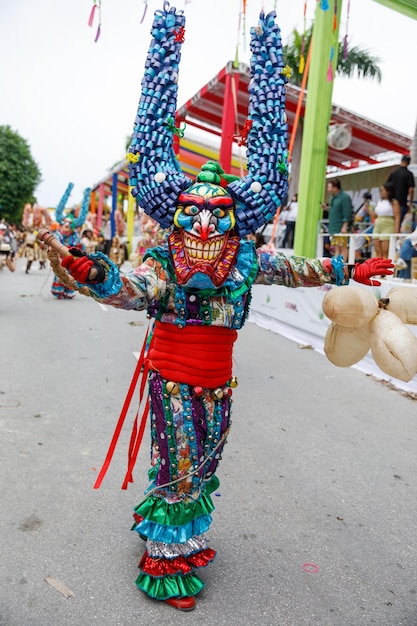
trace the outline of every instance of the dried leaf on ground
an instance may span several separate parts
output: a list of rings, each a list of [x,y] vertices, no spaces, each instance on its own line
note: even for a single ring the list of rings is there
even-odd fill
[[[45,580],[48,584],[58,591],[67,598],[72,597],[75,595],[72,591],[61,582],[58,580],[52,577],[46,577]]]

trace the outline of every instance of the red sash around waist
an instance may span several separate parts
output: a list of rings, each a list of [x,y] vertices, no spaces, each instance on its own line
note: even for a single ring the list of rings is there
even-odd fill
[[[188,385],[212,388],[223,385],[232,377],[232,357],[233,345],[237,337],[237,331],[223,327],[209,326],[187,326],[180,328],[172,324],[156,321],[152,340],[148,355],[149,369],[159,372],[163,378]]]

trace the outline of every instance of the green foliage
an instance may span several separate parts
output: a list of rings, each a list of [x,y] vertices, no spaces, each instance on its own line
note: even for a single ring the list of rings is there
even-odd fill
[[[34,193],[41,180],[41,173],[39,167],[32,157],[30,147],[26,140],[8,126],[0,126],[0,217],[12,223],[21,223],[24,205],[28,202],[35,202]]]
[[[343,41],[339,41],[338,46],[338,55],[336,73],[342,76],[351,77],[355,74],[360,78],[370,78],[375,79],[380,83],[382,75],[378,65],[379,58],[372,56],[369,51],[362,49],[357,46],[351,48],[348,44],[347,51],[347,59],[344,58],[344,46]],[[313,24],[303,34],[293,28],[292,39],[288,44],[283,46],[284,63],[288,65],[292,71],[291,83],[292,82],[300,87],[302,80],[302,76],[299,72],[301,53],[304,45],[304,56],[306,60],[311,40],[313,29]]]

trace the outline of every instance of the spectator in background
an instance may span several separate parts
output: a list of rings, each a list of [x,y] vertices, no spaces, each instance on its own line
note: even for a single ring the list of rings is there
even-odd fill
[[[362,202],[360,206],[355,210],[354,215],[354,231],[360,231],[364,229],[357,226],[364,223],[368,226],[371,220],[371,204],[372,194],[368,192],[365,192],[362,197]]]
[[[399,257],[395,263],[395,267],[400,270],[398,273],[399,278],[410,279],[411,277],[411,260],[413,257],[417,257],[417,227],[413,232],[404,239],[401,246]]]
[[[12,272],[14,272],[16,268],[15,263],[15,253],[12,246],[12,238],[9,231],[8,227],[4,223],[0,223],[0,271],[6,266]]]
[[[394,184],[390,182],[385,182],[380,189],[380,197],[374,209],[370,210],[375,218],[373,233],[373,237],[375,256],[387,259],[388,254],[390,234],[399,233],[400,228],[401,210],[398,200],[394,196]],[[374,235],[380,235],[377,237]]]
[[[298,194],[296,193],[292,198],[290,202],[287,207],[288,209],[285,214],[286,216],[286,229],[284,237],[282,244],[282,247],[287,248],[293,248],[294,242],[295,233],[295,229],[298,211]]]
[[[27,227],[26,231],[23,245],[22,250],[22,254],[27,260],[25,273],[28,274],[30,273],[31,266],[33,262],[37,259],[37,249],[38,245],[36,240],[36,236],[35,232],[32,227]]]
[[[402,155],[400,166],[389,175],[387,182],[393,183],[394,187],[394,196],[398,201],[400,206],[401,212],[400,225],[406,214],[413,209],[413,203],[415,183],[414,175],[412,173],[408,168],[410,161],[410,157],[406,155]],[[400,232],[399,230],[395,232]]]
[[[287,207],[281,207],[278,217],[277,229],[276,238],[276,248],[282,248],[286,230],[286,219],[288,212]]]
[[[333,255],[337,256],[341,255],[346,262],[348,255],[348,237],[342,235],[350,233],[353,217],[353,208],[350,196],[341,190],[341,181],[337,178],[333,178],[328,181],[327,190],[331,195],[329,203],[329,210],[328,214],[329,218],[328,229],[331,244],[333,248]]]
[[[362,204],[354,211],[353,230],[356,234],[360,233],[364,235],[360,237],[356,236],[354,240],[355,250],[355,259],[358,260],[371,255],[372,247],[372,238],[365,236],[373,231],[373,225],[372,221],[373,215],[371,202],[372,196],[370,192],[365,192],[362,197]]]
[[[97,241],[92,230],[88,228],[82,232],[81,240],[82,248],[88,255],[96,251]]]
[[[110,260],[114,262],[118,266],[119,270],[125,260],[125,248],[124,243],[121,237],[117,235],[115,235],[112,240],[109,255]]]
[[[255,245],[256,250],[257,249],[265,247],[267,249],[269,248],[265,236],[262,232],[255,232],[257,233],[252,233],[246,237],[248,238],[246,239],[254,241]]]
[[[408,210],[401,222],[400,232],[403,234],[408,235],[410,234],[415,230],[416,226],[414,210]]]

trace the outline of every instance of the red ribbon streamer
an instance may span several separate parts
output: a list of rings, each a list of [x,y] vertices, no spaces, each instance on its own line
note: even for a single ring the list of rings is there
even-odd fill
[[[99,488],[110,465],[123,425],[133,396],[134,391],[137,385],[141,370],[145,360],[145,356],[146,344],[149,332],[149,328],[148,328],[142,348],[126,397],[112,438],[102,467],[94,485],[94,490]],[[141,389],[142,395],[147,376],[144,376],[142,382]],[[129,451],[129,463],[128,474],[129,474],[131,455],[131,451]],[[133,426],[133,430],[137,427],[137,415]],[[148,372],[147,366],[145,365],[144,374]],[[135,445],[131,443],[133,452],[135,448]],[[142,421],[146,422],[146,418],[142,417]],[[145,412],[147,416],[147,407],[145,407]],[[139,447],[136,452],[136,457],[138,451]],[[132,433],[131,441],[133,436],[133,432]]]
[[[137,431],[137,424],[138,412],[136,415],[134,426],[132,433],[129,449],[129,454],[128,467],[122,487],[123,491],[127,489],[129,483],[133,483],[133,478],[132,474],[134,466],[135,465],[145,429],[150,406],[149,399],[147,399],[144,411],[141,420],[139,431]]]

